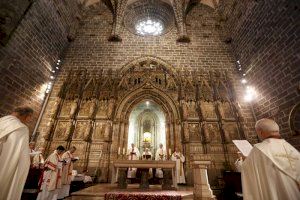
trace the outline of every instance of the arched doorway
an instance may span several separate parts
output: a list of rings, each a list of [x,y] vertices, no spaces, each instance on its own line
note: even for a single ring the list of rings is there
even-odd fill
[[[166,123],[165,114],[157,103],[148,99],[146,99],[135,106],[131,112],[129,116],[129,122],[128,139],[127,146],[130,146],[132,143],[136,145],[140,152],[145,151],[145,148],[149,148],[153,155],[154,155],[159,146],[159,144],[163,144],[164,147],[166,147]]]

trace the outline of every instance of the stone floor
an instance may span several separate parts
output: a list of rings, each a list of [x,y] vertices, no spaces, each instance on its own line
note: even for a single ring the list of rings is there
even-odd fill
[[[104,200],[104,197],[105,193],[115,191],[124,191],[128,192],[133,191],[141,191],[138,184],[129,184],[127,189],[118,189],[116,184],[98,184],[93,186],[92,186],[79,191],[75,192],[71,194],[71,197],[68,197],[67,200]],[[191,187],[183,186],[179,186],[176,192],[181,195],[183,200],[192,200],[193,198],[193,188]],[[150,187],[147,191],[155,192],[156,191],[161,191],[161,186],[159,185],[150,185]]]

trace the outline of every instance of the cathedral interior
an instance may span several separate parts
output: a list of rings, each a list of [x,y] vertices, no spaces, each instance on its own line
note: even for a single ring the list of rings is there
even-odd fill
[[[0,4],[0,116],[8,115],[16,106],[29,105],[35,109],[34,121],[29,125],[31,141],[36,141],[37,145],[45,147],[47,156],[59,145],[67,147],[76,146],[79,160],[74,167],[79,171],[87,170],[92,175],[97,171],[100,182],[109,183],[111,178],[111,165],[133,142],[142,153],[148,147],[153,155],[161,142],[167,150],[177,147],[182,151],[186,159],[184,165],[187,184],[193,185],[193,161],[210,160],[212,164],[207,168],[210,185],[217,185],[223,171],[233,169],[238,150],[231,141],[244,139],[255,145],[259,140],[254,129],[255,120],[263,118],[272,118],[279,124],[282,136],[296,148],[300,149],[300,27],[299,1],[295,0],[93,0],[32,0],[28,1],[10,0]]]

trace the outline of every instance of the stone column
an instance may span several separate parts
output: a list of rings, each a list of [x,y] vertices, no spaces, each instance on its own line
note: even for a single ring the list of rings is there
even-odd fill
[[[193,190],[194,196],[194,200],[211,200],[216,199],[211,189],[208,181],[207,168],[211,163],[211,161],[194,161],[193,164],[194,184],[194,192]]]

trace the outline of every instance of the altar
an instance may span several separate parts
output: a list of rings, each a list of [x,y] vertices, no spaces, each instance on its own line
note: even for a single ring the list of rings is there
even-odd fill
[[[145,160],[117,160],[113,162],[111,184],[114,184],[117,179],[118,183],[118,187],[121,188],[125,189],[127,186],[126,178],[127,174],[126,175],[127,168],[134,168],[143,169],[142,174],[140,186],[140,188],[146,189],[145,188],[149,187],[148,179],[147,177],[148,169],[153,168],[159,168],[163,169],[164,173],[163,183],[162,185],[162,189],[168,189],[172,188],[172,184],[175,188],[177,188],[176,177],[176,172],[175,174],[176,166],[176,162],[174,161],[165,161]],[[117,175],[118,173],[118,177],[116,177]],[[172,181],[169,180],[172,179]]]

